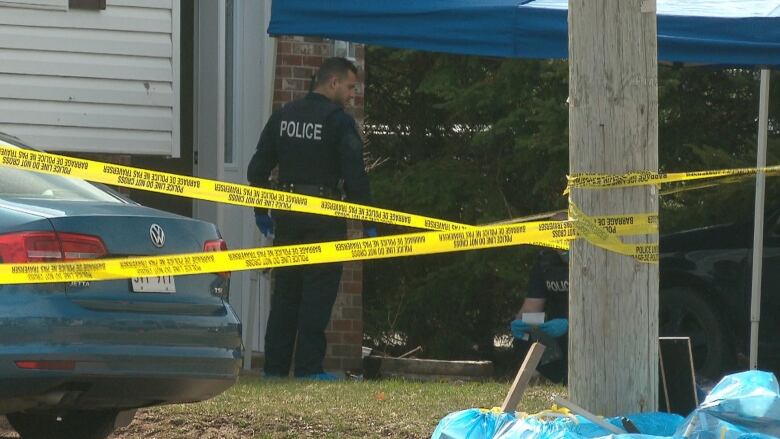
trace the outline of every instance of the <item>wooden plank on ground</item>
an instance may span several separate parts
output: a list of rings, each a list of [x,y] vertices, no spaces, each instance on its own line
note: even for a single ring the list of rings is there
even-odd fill
[[[539,343],[534,343],[531,347],[523,362],[507,395],[501,407],[502,412],[511,412],[515,411],[524,391],[544,352],[545,346]]]
[[[567,408],[574,413],[583,417],[606,430],[616,434],[626,434],[627,432],[620,428],[603,420],[602,418],[597,416],[581,407],[566,399],[556,395],[552,398],[556,404]]]

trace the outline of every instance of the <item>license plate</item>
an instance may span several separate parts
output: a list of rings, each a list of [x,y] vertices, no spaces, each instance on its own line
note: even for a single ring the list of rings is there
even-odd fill
[[[137,277],[131,278],[131,284],[133,292],[166,293],[176,293],[174,278],[175,277],[168,275],[163,276]]]

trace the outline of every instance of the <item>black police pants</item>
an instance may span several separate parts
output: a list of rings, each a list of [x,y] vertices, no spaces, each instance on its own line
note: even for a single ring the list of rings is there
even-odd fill
[[[265,373],[270,376],[288,376],[294,352],[294,375],[300,377],[324,372],[322,364],[326,351],[325,330],[328,324],[338,291],[343,267],[341,263],[275,268],[275,280],[265,340]],[[275,212],[274,217],[276,224],[274,246],[342,240],[346,238],[346,223],[344,219],[289,212]]]

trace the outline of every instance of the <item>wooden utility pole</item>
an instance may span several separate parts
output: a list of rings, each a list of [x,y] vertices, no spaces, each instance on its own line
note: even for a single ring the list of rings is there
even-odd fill
[[[570,173],[606,173],[615,174],[641,170],[658,171],[657,41],[655,0],[569,0],[569,105]],[[656,409],[658,386],[658,265],[637,262],[633,258],[601,249],[581,239],[572,245],[570,259],[570,287],[569,390],[572,401],[594,413],[608,416]],[[634,213],[658,213],[658,193],[654,186],[633,188],[599,189],[573,189],[570,199],[588,216]],[[626,242],[654,242],[657,237],[642,236],[622,239]]]

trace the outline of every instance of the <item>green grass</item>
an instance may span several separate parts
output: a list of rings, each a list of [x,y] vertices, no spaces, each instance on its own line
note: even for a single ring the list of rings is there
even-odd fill
[[[430,383],[396,380],[366,381],[350,381],[330,383],[295,380],[265,380],[252,377],[241,377],[240,382],[222,395],[201,403],[158,407],[139,411],[133,424],[117,433],[114,438],[136,437],[175,438],[287,438],[308,437],[341,438],[390,437],[405,438],[429,438],[441,418],[451,412],[474,407],[492,408],[501,404],[510,386],[509,382],[463,383]],[[565,387],[538,385],[528,388],[517,410],[534,412],[550,407],[551,394],[566,394]]]

